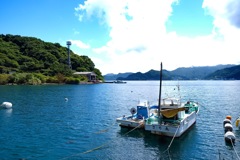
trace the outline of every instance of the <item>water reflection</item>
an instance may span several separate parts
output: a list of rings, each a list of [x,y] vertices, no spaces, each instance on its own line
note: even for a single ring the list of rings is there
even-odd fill
[[[6,117],[11,117],[13,109],[12,108],[8,109],[4,109],[0,108],[0,111],[3,112]]]

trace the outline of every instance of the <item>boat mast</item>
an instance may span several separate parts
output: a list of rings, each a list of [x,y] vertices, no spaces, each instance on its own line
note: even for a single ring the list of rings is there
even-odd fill
[[[159,105],[158,110],[159,124],[160,122],[160,117],[161,103],[161,95],[162,81],[162,63],[161,61],[160,68],[160,83],[159,94],[158,105]]]

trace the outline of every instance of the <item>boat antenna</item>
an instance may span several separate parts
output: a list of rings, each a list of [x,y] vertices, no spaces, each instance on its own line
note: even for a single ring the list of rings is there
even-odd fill
[[[158,114],[159,120],[160,121],[160,117],[161,103],[161,95],[162,81],[162,63],[161,61],[160,68],[160,85],[159,92],[158,105],[159,105]],[[160,123],[160,122],[159,122],[159,123]]]

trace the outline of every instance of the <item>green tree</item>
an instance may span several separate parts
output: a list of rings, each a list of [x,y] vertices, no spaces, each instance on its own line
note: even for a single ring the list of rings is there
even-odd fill
[[[95,68],[94,71],[94,72],[97,76],[97,79],[100,80],[104,80],[104,78],[101,73],[99,69]]]
[[[55,43],[45,42],[39,39],[32,37],[26,37],[18,35],[12,35],[8,34],[6,35],[0,34],[0,73],[10,73],[14,72],[19,73],[40,73],[46,76],[54,76],[58,74],[62,74],[66,77],[71,77],[74,71],[87,71],[91,72],[95,70],[95,66],[92,60],[87,56],[81,56],[76,54],[71,51],[72,70],[68,68],[67,61],[68,57],[67,52],[67,47],[62,47],[59,43]],[[24,78],[24,74],[20,75],[16,74],[17,75],[11,76],[11,81],[19,83],[27,83]],[[98,77],[101,78],[101,72],[97,72]],[[37,79],[42,80],[37,77]],[[47,81],[45,78],[45,82]]]
[[[8,81],[9,75],[7,74],[0,74],[0,85],[4,85],[8,83]]]

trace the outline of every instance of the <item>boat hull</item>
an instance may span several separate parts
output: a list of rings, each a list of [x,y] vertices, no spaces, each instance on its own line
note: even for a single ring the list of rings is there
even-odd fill
[[[148,123],[146,121],[145,126],[145,130],[150,131],[151,131],[151,133],[165,136],[174,137],[179,137],[187,131],[191,126],[195,124],[197,115],[196,116],[196,112],[194,112],[187,116],[177,124],[167,123],[163,123],[159,124],[158,122]]]

